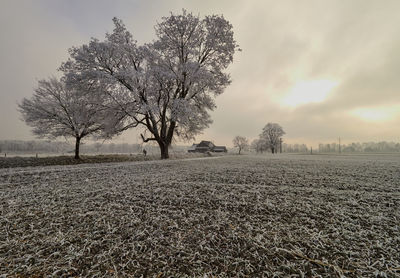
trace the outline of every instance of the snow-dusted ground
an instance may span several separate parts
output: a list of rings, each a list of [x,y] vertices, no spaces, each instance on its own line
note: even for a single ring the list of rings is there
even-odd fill
[[[400,160],[398,156],[330,156],[278,155],[274,156],[236,156],[183,160],[137,162],[25,168],[0,169],[0,272],[11,276],[98,277],[178,277],[186,276],[255,277],[325,277],[329,276],[362,277],[400,277]]]

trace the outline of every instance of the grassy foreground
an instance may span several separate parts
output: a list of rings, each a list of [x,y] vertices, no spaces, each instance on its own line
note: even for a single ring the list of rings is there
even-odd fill
[[[13,277],[292,277],[400,277],[400,271],[400,182],[400,160],[389,158],[306,156],[282,156],[273,157],[255,156],[231,156],[209,159],[158,161],[118,164],[105,164],[58,167],[0,169],[0,272]]]

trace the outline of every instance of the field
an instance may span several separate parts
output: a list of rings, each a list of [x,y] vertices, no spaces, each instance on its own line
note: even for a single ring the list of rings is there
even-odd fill
[[[162,161],[151,161],[0,169],[0,273],[15,277],[283,277],[400,277],[400,156],[342,156],[278,155],[273,156],[232,156]]]
[[[160,154],[153,154],[145,156],[142,154],[111,154],[81,155],[81,159],[74,159],[74,156],[68,155],[70,156],[56,154],[52,154],[39,154],[37,158],[34,154],[17,154],[7,155],[7,157],[0,157],[0,168],[30,167],[61,165],[71,165],[93,163],[104,163],[138,161],[143,161],[156,160],[160,159]],[[178,153],[174,153],[170,155],[171,159],[176,159],[200,157],[208,156],[207,154],[195,153],[185,153],[182,152]],[[213,153],[212,156],[219,156],[223,154]]]

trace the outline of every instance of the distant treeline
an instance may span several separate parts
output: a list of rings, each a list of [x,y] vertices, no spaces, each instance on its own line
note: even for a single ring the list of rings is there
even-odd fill
[[[289,144],[283,143],[282,146],[282,152],[287,153],[302,153],[310,151],[306,144]]]
[[[339,148],[339,143],[319,144],[319,149],[313,149],[313,152],[326,153],[340,153],[338,152],[347,153],[386,153],[395,153],[400,152],[400,143],[381,141],[383,142],[371,142],[359,143],[341,144]],[[282,153],[304,153],[311,152],[311,148],[304,144],[292,144],[282,143]]]
[[[37,140],[31,140],[27,141],[21,140],[0,140],[0,153],[49,153],[70,154],[74,152],[74,143],[69,143],[65,141]],[[159,154],[159,150],[158,146],[149,143],[145,144],[111,143],[113,142],[96,142],[92,143],[83,143],[80,148],[82,153],[90,154],[93,153],[133,153],[141,153],[145,148],[148,154]],[[187,146],[177,146],[175,145],[170,147],[172,153],[182,152],[186,152],[188,148]]]
[[[63,141],[37,140],[23,141],[25,140],[0,140],[0,153],[56,153],[65,154],[72,153],[74,149],[74,144]],[[400,152],[400,143],[390,142],[382,141],[384,142],[376,142],[356,143],[344,144],[340,145],[340,151],[338,143],[320,144],[318,150],[313,150],[314,152],[327,153],[339,153],[339,151],[345,153],[353,153],[394,152]],[[156,146],[139,144],[95,142],[96,143],[87,143],[82,145],[81,149],[83,153],[141,153],[144,148],[151,153],[157,153],[158,149]],[[287,153],[304,153],[312,151],[306,144],[292,144],[282,143],[282,152]],[[184,146],[172,146],[172,152],[186,152],[188,147]]]
[[[319,152],[324,153],[335,153],[341,152],[348,153],[357,152],[361,153],[364,152],[368,153],[379,152],[400,152],[400,143],[381,141],[383,142],[372,142],[358,143],[342,144],[341,143],[340,147],[338,143],[324,144],[319,144]]]
[[[17,140],[0,140],[0,153],[8,152],[13,153],[58,153],[72,153],[74,149],[74,145],[70,143],[66,142],[43,140],[33,140],[29,141]],[[142,151],[142,146],[138,144],[118,143],[88,143],[86,144],[82,144],[81,149],[83,153],[137,153]]]

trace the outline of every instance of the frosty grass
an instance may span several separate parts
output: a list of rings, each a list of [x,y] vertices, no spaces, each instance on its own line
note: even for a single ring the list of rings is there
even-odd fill
[[[400,158],[396,156],[323,156],[277,155],[273,156],[230,156],[206,159],[136,162],[72,166],[0,169],[0,273],[12,277],[271,277],[400,277]]]

